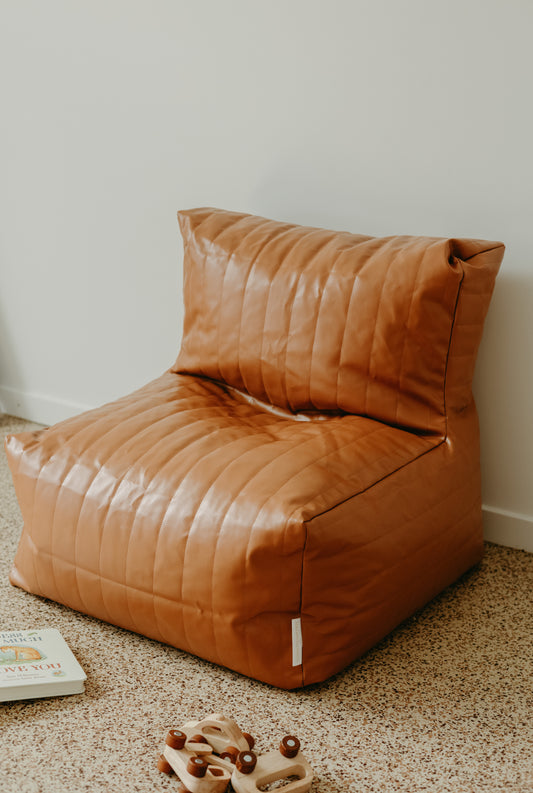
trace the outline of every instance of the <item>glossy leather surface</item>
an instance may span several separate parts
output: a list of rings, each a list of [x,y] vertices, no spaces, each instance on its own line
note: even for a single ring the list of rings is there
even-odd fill
[[[173,371],[206,376],[229,384],[267,402],[292,410],[347,411],[415,430],[442,432],[445,417],[444,388],[449,346],[459,292],[467,268],[484,256],[481,284],[491,288],[503,250],[499,243],[406,236],[377,238],[292,225],[243,214],[199,208],[179,214],[185,249],[184,276],[185,321],[182,348]],[[480,332],[485,309],[480,302],[477,328]],[[464,380],[463,387],[469,399],[469,383]]]
[[[25,525],[10,578],[14,584],[92,615],[168,643],[273,685],[292,688],[322,680],[347,665],[479,559],[482,549],[478,427],[470,386],[477,348],[503,246],[496,243],[398,238],[370,243],[374,255],[363,258],[368,271],[361,276],[358,236],[319,231],[311,252],[312,231],[219,211],[195,210],[180,214],[186,249],[186,322],[183,345],[176,367],[129,396],[42,431],[11,436],[5,444]],[[275,240],[289,232],[293,252],[277,262],[259,251],[254,230]],[[293,666],[292,620],[300,618],[303,632],[302,663]],[[357,343],[352,326],[361,312],[370,324],[372,304],[377,326]],[[414,372],[413,351],[418,350],[427,382]],[[276,285],[289,260],[296,273]],[[384,269],[378,262],[383,252],[396,251]],[[393,327],[402,339],[383,337]],[[350,274],[345,251],[350,251],[354,271]],[[371,261],[377,262],[371,295]],[[289,300],[288,284],[298,283]],[[343,277],[335,280],[342,261]]]

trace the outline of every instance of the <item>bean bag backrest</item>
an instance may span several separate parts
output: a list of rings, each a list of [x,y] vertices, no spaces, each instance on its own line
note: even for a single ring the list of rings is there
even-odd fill
[[[504,250],[502,243],[409,236],[378,238],[293,225],[246,214],[201,207],[178,213],[184,244],[184,329],[181,351],[172,371],[214,378],[258,399],[292,411],[348,412],[416,431],[444,434],[447,409],[459,409],[468,402],[475,358],[494,281]],[[474,280],[475,286],[469,292],[469,272],[482,269]],[[467,297],[459,304],[462,289]]]

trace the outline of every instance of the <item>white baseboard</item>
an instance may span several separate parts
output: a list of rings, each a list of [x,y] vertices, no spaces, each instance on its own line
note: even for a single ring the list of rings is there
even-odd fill
[[[0,409],[5,413],[45,425],[51,425],[90,409],[95,406],[76,403],[61,399],[27,392],[5,386],[0,386]]]
[[[533,552],[533,516],[518,513],[483,504],[483,523],[485,540],[498,544]]]

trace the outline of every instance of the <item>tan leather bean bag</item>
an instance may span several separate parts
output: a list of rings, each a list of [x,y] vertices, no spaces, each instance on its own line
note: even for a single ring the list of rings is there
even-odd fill
[[[288,689],[320,681],[346,666],[480,559],[482,551],[478,424],[470,386],[482,327],[504,248],[502,243],[403,236],[376,238],[303,227],[215,209],[197,209],[178,213],[185,246],[185,323],[181,352],[173,368],[134,394],[42,431],[11,436],[5,444],[25,525],[10,578],[13,584],[99,618],[165,642],[268,683]]]

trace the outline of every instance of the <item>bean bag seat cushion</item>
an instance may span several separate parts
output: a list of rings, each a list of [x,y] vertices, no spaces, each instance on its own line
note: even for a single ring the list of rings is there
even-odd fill
[[[25,525],[11,573],[11,583],[96,617],[146,635],[271,684],[289,689],[321,681],[346,666],[480,559],[482,546],[478,423],[470,386],[483,323],[503,251],[502,243],[413,237],[373,238],[309,228],[208,208],[179,213],[185,248],[185,323],[181,350],[173,368],[133,394],[44,430],[9,436],[5,445]]]

